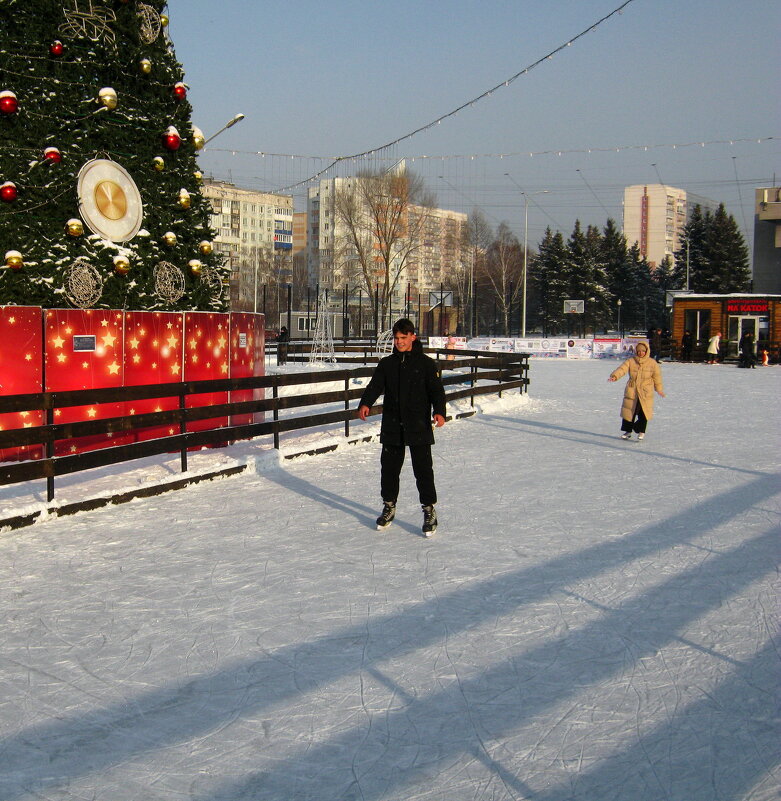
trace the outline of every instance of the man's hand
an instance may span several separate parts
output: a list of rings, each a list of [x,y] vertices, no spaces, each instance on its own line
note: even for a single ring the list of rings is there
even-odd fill
[[[361,420],[365,421],[369,415],[370,407],[365,405],[360,405],[358,411],[358,415]]]
[[[434,422],[436,426],[436,427],[440,427],[444,425],[446,421],[444,417],[442,415],[438,414],[434,414],[433,417]]]

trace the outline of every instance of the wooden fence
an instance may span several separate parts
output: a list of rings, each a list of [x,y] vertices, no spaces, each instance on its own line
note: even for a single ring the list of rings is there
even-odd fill
[[[0,486],[45,478],[49,503],[54,499],[54,479],[59,476],[161,454],[179,453],[182,473],[187,471],[187,451],[204,447],[220,447],[236,441],[271,435],[278,450],[280,433],[343,422],[345,437],[350,436],[350,422],[358,415],[353,403],[362,395],[363,387],[350,388],[352,379],[371,376],[374,366],[244,378],[5,396],[0,396],[0,413],[43,411],[45,425],[0,431],[0,448],[37,447],[43,451],[42,458],[0,463]],[[469,397],[473,406],[475,396],[518,389],[524,394],[529,386],[527,354],[501,354],[476,351],[457,351],[455,358],[441,364],[459,373],[442,376],[448,402]],[[178,409],[67,423],[55,423],[54,410],[68,407],[178,397]],[[55,455],[57,443],[97,435],[137,434],[161,426],[179,432],[172,435],[104,447],[80,453]],[[188,397],[205,393],[244,391],[257,389],[269,390],[272,397],[204,406],[187,406]],[[271,413],[271,420],[216,427],[198,431],[188,430],[188,423],[219,418],[228,418],[252,413]],[[280,411],[322,406],[337,404],[342,408],[280,419]],[[305,395],[279,395],[280,388],[306,385],[310,388]],[[341,381],[342,389],[312,393],[312,385]],[[454,357],[454,351],[433,351],[438,359]],[[376,415],[383,407],[378,404],[371,411]],[[364,356],[355,354],[356,361]]]

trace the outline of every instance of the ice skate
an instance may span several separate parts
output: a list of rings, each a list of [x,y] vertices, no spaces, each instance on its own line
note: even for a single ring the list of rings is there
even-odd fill
[[[376,520],[377,530],[382,530],[388,527],[395,517],[395,503],[391,502],[384,502],[383,510],[380,515]]]
[[[637,438],[639,439],[637,440],[643,440],[644,438],[644,433],[639,433]]]
[[[622,439],[627,440],[631,439],[631,432],[622,432],[620,435]]]
[[[422,529],[422,532],[425,537],[431,537],[436,530],[437,526],[437,517],[435,509],[433,505],[423,505],[422,507],[424,518]]]

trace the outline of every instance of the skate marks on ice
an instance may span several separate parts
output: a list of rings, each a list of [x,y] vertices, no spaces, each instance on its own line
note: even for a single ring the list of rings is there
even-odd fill
[[[7,718],[0,760],[0,798],[11,801],[37,797],[76,798],[55,793],[81,777],[90,777],[159,750],[227,737],[233,725],[241,728],[238,763],[221,770],[217,762],[193,783],[194,801],[318,799],[468,799],[482,786],[486,798],[551,801],[712,800],[736,801],[759,784],[768,787],[777,749],[771,715],[778,654],[764,638],[751,659],[724,660],[723,681],[673,705],[664,723],[645,727],[640,713],[644,662],[675,658],[670,646],[680,649],[679,632],[774,572],[777,555],[776,528],[709,557],[574,629],[563,629],[525,652],[521,641],[510,656],[468,678],[456,652],[456,638],[477,626],[526,609],[533,617],[536,604],[567,601],[559,586],[564,575],[568,585],[693,539],[767,501],[778,491],[778,477],[765,475],[616,541],[604,542],[535,566],[489,578],[391,614],[364,621],[327,636],[285,646],[185,682],[140,692],[121,703],[8,731]],[[360,683],[360,699],[338,724],[308,732],[305,708],[314,698],[329,701],[328,687],[347,680]],[[617,683],[624,696],[609,709],[592,709],[593,716],[615,717],[619,736],[593,751],[589,739],[594,721],[584,717],[590,689],[609,679]],[[402,661],[427,650],[434,649],[446,670],[425,694],[415,687]],[[561,723],[572,730],[576,752],[566,737],[556,766],[538,756],[543,740],[562,735],[548,715],[561,707]],[[300,717],[285,748],[270,756],[262,746],[278,715]],[[392,692],[390,701],[372,706],[368,677]],[[637,735],[627,739],[623,729],[634,714]],[[750,796],[758,801],[771,797],[761,793]]]

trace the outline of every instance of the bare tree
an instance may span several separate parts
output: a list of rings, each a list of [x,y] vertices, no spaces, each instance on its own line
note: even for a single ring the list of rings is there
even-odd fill
[[[336,233],[334,240],[334,262],[348,284],[354,282],[366,290],[373,306],[375,288],[379,308],[375,309],[382,325],[388,313],[393,296],[401,279],[423,243],[423,234],[433,199],[425,193],[422,178],[402,169],[385,172],[366,172],[344,182],[335,193],[334,206]]]
[[[495,237],[488,250],[486,260],[480,274],[491,288],[502,322],[503,332],[506,337],[510,332],[510,314],[512,306],[517,302],[522,290],[522,272],[523,266],[521,246],[517,238],[511,231],[507,223],[503,222],[498,225]]]

